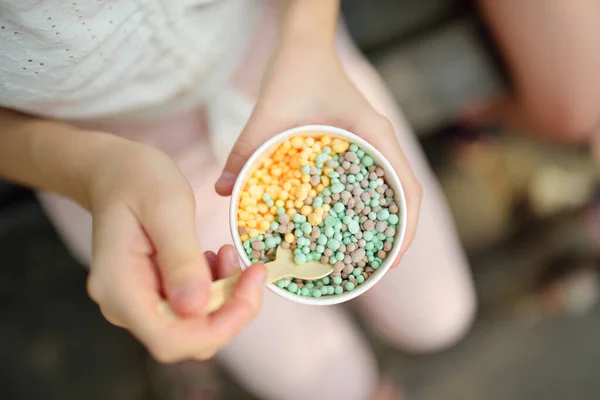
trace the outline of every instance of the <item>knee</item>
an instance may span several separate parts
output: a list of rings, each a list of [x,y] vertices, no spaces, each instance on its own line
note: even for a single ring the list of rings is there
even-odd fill
[[[460,342],[465,336],[472,325],[476,312],[476,302],[473,290],[463,290],[463,292],[444,295],[433,295],[425,306],[419,306],[413,312],[411,317],[401,323],[390,323],[380,334],[389,344],[404,351],[415,354],[427,354],[445,350]]]

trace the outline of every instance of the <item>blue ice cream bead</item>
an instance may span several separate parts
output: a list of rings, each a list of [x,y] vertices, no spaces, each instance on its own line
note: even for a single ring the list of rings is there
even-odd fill
[[[374,163],[374,162],[373,158],[369,155],[364,155],[362,158],[362,162],[367,168],[372,166]]]
[[[302,264],[306,263],[306,256],[302,253],[295,255],[294,260],[296,264]]]
[[[287,286],[287,290],[292,293],[296,293],[298,290],[298,285],[296,283],[292,282]]]
[[[341,244],[339,240],[335,239],[330,239],[327,243],[327,247],[332,250],[336,252],[339,248]]]
[[[345,288],[347,291],[351,291],[354,290],[355,286],[352,282],[347,282],[345,286]]]
[[[313,297],[317,298],[321,297],[322,293],[320,289],[315,289],[312,294]]]

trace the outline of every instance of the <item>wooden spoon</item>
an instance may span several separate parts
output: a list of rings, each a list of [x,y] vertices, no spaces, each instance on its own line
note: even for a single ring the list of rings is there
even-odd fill
[[[333,266],[328,264],[323,264],[318,261],[314,261],[299,265],[294,262],[294,256],[292,250],[279,247],[276,252],[276,259],[266,264],[268,271],[266,280],[266,284],[273,283],[281,279],[290,277],[308,280],[314,280],[322,278],[329,275],[333,272]],[[239,273],[230,277],[213,282],[211,288],[211,294],[209,302],[205,310],[206,313],[210,313],[221,307],[232,295],[235,285],[241,274]]]

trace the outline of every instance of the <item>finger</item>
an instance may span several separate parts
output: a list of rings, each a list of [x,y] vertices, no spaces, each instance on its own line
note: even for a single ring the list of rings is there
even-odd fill
[[[215,189],[218,194],[222,196],[227,196],[231,195],[237,177],[245,164],[250,157],[262,143],[275,134],[289,128],[289,123],[284,123],[285,119],[278,115],[270,115],[268,111],[260,110],[260,103],[255,109],[251,117],[234,146],[229,156],[223,171],[220,177],[215,184]],[[266,120],[268,124],[261,123]]]
[[[217,256],[214,252],[210,251],[204,251],[204,256],[211,272],[212,277],[213,281],[219,279],[218,276],[218,271]]]
[[[190,193],[170,194],[161,199],[157,199],[149,205],[141,209],[139,218],[155,248],[156,256],[164,290],[171,306],[176,313],[183,316],[199,315],[208,300],[211,277],[211,271],[199,245],[196,232],[195,204],[193,195],[190,189]]]
[[[215,348],[220,348],[233,339],[237,333],[253,319],[259,313],[267,271],[265,266],[261,264],[256,264],[243,271],[240,278],[237,283],[232,297],[219,309],[209,316],[209,331],[211,336],[215,340],[211,345]]]
[[[217,271],[218,279],[223,279],[238,273],[240,269],[239,256],[236,251],[234,247],[230,245],[222,246],[217,255]]]
[[[398,263],[401,257],[407,250],[414,239],[418,225],[419,215],[422,197],[422,188],[413,173],[410,165],[405,157],[394,131],[392,124],[383,116],[373,111],[371,114],[360,119],[353,127],[354,132],[362,137],[367,137],[369,142],[381,152],[390,162],[400,181],[406,198],[407,214],[407,226],[399,257],[395,260],[394,265]]]

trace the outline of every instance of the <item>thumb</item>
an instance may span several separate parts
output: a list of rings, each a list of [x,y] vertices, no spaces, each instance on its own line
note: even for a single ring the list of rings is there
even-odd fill
[[[197,240],[195,221],[195,206],[193,194],[182,196],[173,196],[154,202],[155,206],[142,208],[140,217],[143,225],[155,248],[155,257],[162,280],[163,290],[172,309],[178,314],[184,316],[196,315],[201,313],[208,300],[210,291],[211,275],[210,269]]]
[[[230,196],[237,177],[247,161],[260,145],[273,135],[286,129],[286,124],[281,119],[274,116],[266,116],[261,112],[259,103],[256,108],[235,144],[229,156],[223,171],[215,185],[215,189],[218,194],[222,196]],[[260,121],[269,121],[267,125]]]

